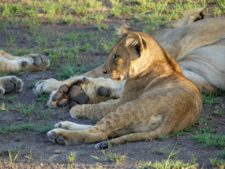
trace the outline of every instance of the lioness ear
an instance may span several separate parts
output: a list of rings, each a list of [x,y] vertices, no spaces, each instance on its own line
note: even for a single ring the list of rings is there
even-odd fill
[[[134,48],[139,56],[141,56],[141,53],[144,48],[146,48],[146,41],[137,33],[132,33],[128,34],[128,35],[126,39],[125,46],[127,47],[131,46],[129,47],[134,47]]]

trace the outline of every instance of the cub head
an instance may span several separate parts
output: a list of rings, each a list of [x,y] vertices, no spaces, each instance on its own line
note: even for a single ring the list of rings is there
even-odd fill
[[[164,52],[154,39],[150,36],[144,33],[138,32],[131,32],[126,34],[121,38],[121,39],[113,48],[103,68],[103,73],[108,74],[110,75],[112,79],[117,80],[123,80],[135,78],[141,74],[151,66],[151,64],[157,60],[159,60],[165,55]]]

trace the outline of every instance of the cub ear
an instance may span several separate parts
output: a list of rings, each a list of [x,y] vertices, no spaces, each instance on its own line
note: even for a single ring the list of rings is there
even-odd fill
[[[134,32],[129,34],[128,34],[125,42],[125,46],[128,47],[133,47],[139,56],[140,58],[142,50],[146,48],[146,42],[141,36],[139,33]]]

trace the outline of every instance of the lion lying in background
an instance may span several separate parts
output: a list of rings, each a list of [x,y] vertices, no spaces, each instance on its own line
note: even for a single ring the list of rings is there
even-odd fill
[[[200,90],[213,91],[218,88],[225,89],[225,34],[225,25],[224,18],[220,17],[216,18],[208,18],[204,19],[203,9],[199,9],[181,19],[180,21],[175,24],[175,28],[161,30],[153,33],[153,37],[157,40],[164,50],[178,62],[185,76],[197,85]],[[81,76],[75,76],[63,81],[59,81],[54,79],[43,80],[38,82],[34,90],[35,94],[48,93],[52,93],[48,102],[48,105],[54,107],[71,103],[71,106],[78,104],[91,103],[97,103],[109,99],[118,98],[120,97],[124,87],[125,81],[114,81],[108,78],[101,78],[106,76],[102,72],[102,65],[95,69],[86,73]],[[79,80],[79,84],[76,91],[70,90],[72,86],[76,85]],[[83,77],[85,77],[85,83],[81,83]]]
[[[49,65],[49,61],[47,57],[42,55],[32,54],[25,56],[18,57],[10,55],[10,54],[0,50],[0,72],[3,73],[8,73],[22,71],[37,71],[46,69]],[[2,76],[4,77],[0,77],[0,96],[2,96],[5,94],[11,93],[14,92],[21,92],[23,88],[23,81],[19,78],[15,76]]]

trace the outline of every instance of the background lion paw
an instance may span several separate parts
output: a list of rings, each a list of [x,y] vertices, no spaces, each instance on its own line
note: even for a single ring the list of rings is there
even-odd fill
[[[28,55],[28,60],[26,60],[26,59],[21,62],[21,67],[25,69],[29,69],[34,71],[38,71],[47,69],[49,67],[50,63],[50,62],[47,56],[43,55],[35,54],[32,54]]]
[[[50,97],[48,104],[50,107],[63,106],[70,105],[68,106],[72,107],[76,105],[82,104],[86,104],[89,102],[89,98],[86,94],[82,89],[80,85],[80,83],[84,83],[80,81],[79,82],[78,84],[77,82],[70,86],[66,84],[61,85],[58,89],[58,90],[53,92]]]
[[[38,69],[43,70],[47,69],[50,63],[50,62],[47,56],[43,55],[34,54],[30,55],[33,59],[33,65],[38,68]]]
[[[15,76],[8,76],[4,77],[4,78],[2,82],[2,86],[0,86],[4,89],[1,89],[0,94],[2,91],[2,96],[3,94],[7,94],[17,92],[21,92],[23,89],[23,81],[17,77]]]

